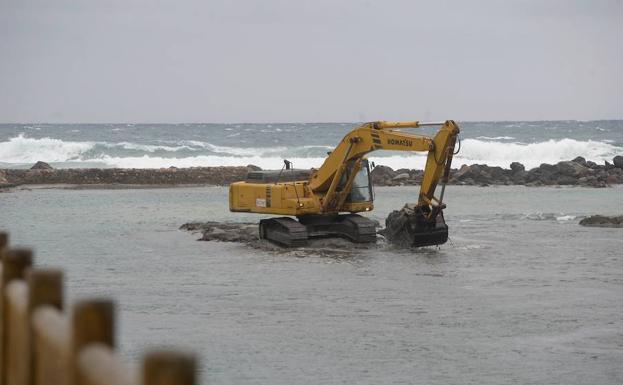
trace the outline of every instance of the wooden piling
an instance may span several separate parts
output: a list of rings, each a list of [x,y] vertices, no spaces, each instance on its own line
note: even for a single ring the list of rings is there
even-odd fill
[[[126,367],[115,350],[115,307],[112,301],[104,299],[82,301],[76,304],[70,317],[63,311],[63,274],[61,270],[32,268],[32,253],[29,249],[8,249],[9,235],[0,231],[0,385],[197,385],[195,356],[173,351],[156,351],[148,354],[143,361],[141,376],[135,369]]]
[[[146,355],[143,366],[143,385],[197,385],[196,366],[196,359],[193,355],[179,352],[169,351],[154,351]]]
[[[75,305],[72,318],[72,354],[73,372],[71,385],[81,385],[83,381],[77,362],[81,349],[86,348],[89,344],[100,343],[111,348],[115,347],[114,328],[114,302],[105,299],[83,300]]]
[[[28,269],[26,273],[26,280],[28,287],[27,320],[29,336],[28,357],[30,361],[29,385],[34,384],[38,376],[38,361],[35,357],[35,341],[34,326],[32,321],[36,308],[48,305],[58,310],[62,310],[63,304],[63,275],[62,271],[53,269]]]
[[[3,312],[0,315],[0,385],[3,385],[4,369],[3,367],[4,363],[4,356],[3,352],[4,346],[4,328],[3,323],[4,313],[3,308],[4,286],[2,277],[3,275],[3,263],[0,263],[0,312]],[[4,253],[8,247],[9,241],[9,237],[8,233],[4,232],[0,232],[0,262],[4,261]]]
[[[81,350],[79,354],[77,363],[80,374],[80,385],[137,385],[136,377],[121,361],[118,355],[109,346],[99,343],[90,344]]]
[[[2,268],[0,280],[0,307],[2,311],[0,330],[1,345],[0,352],[0,385],[7,385],[7,378],[8,380],[7,370],[9,335],[8,326],[10,315],[10,310],[7,304],[6,289],[10,282],[17,279],[23,279],[26,268],[32,266],[32,252],[27,249],[5,249],[2,255]]]
[[[0,251],[6,247],[8,247],[8,243],[9,239],[8,233],[4,232],[0,232]]]
[[[34,312],[32,320],[35,358],[34,375],[35,385],[68,385],[71,377],[71,353],[70,349],[71,343],[69,319],[58,309],[48,305],[39,306]]]

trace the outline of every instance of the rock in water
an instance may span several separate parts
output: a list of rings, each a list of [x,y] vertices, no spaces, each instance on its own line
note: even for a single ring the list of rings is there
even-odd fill
[[[266,240],[259,240],[258,223],[232,223],[210,222],[194,222],[182,225],[179,229],[201,234],[200,241],[209,241],[232,242],[244,244],[254,248],[270,252],[287,253],[296,257],[319,256],[334,258],[347,258],[359,256],[362,250],[367,250],[377,245],[365,244],[356,244],[341,238],[328,238],[308,239],[308,246],[296,248],[286,248],[272,243]]]
[[[36,169],[41,170],[51,170],[54,168],[47,163],[42,161],[38,161],[30,168],[34,170]]]
[[[623,228],[623,215],[619,216],[607,216],[595,215],[582,219],[579,223],[580,225],[590,227],[604,227]]]
[[[620,156],[615,156],[613,159],[613,163],[615,167],[622,169],[623,169],[623,156],[618,155]]]
[[[201,232],[203,237],[199,240],[208,241],[239,242],[244,243],[251,243],[259,240],[258,226],[257,223],[231,223],[209,222],[202,223],[188,223],[181,226],[180,229],[181,229],[193,232]]]

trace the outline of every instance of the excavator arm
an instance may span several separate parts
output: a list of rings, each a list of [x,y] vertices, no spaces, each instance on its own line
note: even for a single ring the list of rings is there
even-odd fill
[[[386,150],[416,152],[428,152],[426,165],[418,199],[417,206],[429,206],[428,216],[432,219],[443,206],[443,188],[439,198],[434,196],[435,190],[439,182],[447,182],[455,144],[459,133],[458,125],[450,120],[443,123],[421,123],[417,121],[405,122],[389,122],[383,121],[366,123],[348,133],[326,159],[321,167],[312,174],[310,181],[310,188],[317,194],[324,194],[321,200],[324,212],[338,211],[350,191],[352,181],[360,167],[362,158],[368,153],[379,150]],[[438,125],[442,126],[434,137],[420,135],[399,131],[400,129],[417,128],[428,125]],[[343,179],[347,175],[346,182],[341,190],[337,187]]]

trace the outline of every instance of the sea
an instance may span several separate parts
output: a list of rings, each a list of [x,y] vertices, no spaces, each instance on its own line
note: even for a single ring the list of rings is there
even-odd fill
[[[11,245],[34,248],[36,266],[63,268],[68,309],[79,299],[107,297],[116,300],[118,349],[125,363],[139,370],[142,355],[151,349],[171,348],[195,353],[200,361],[200,384],[433,384],[553,384],[623,384],[623,229],[580,227],[579,220],[592,214],[623,215],[623,184],[607,188],[499,186],[480,187],[450,185],[445,194],[449,241],[441,246],[403,250],[379,241],[363,249],[341,245],[291,250],[234,243],[196,241],[201,236],[178,229],[183,223],[200,221],[257,222],[266,216],[229,212],[227,186],[124,189],[53,186],[26,186],[0,191],[0,231],[10,231]],[[28,167],[39,159],[58,167],[170,167],[256,164],[264,168],[280,168],[284,157],[302,168],[319,165],[323,157],[355,124],[309,124],[51,125],[1,125],[0,130],[0,161],[3,167]],[[461,123],[462,147],[456,163],[482,163],[505,166],[516,160],[530,167],[581,156],[596,162],[611,161],[614,155],[623,153],[623,121]],[[375,187],[375,209],[365,215],[382,223],[390,212],[418,199],[418,186]],[[422,158],[416,154],[379,154],[370,158],[394,168],[422,166]]]
[[[0,194],[0,230],[10,230],[11,244],[34,248],[36,265],[64,268],[67,309],[79,298],[114,298],[117,308],[117,343],[124,362],[137,367],[144,352],[163,347],[192,352],[199,358],[201,384],[354,384],[497,385],[504,384],[617,385],[623,382],[623,228],[585,228],[577,222],[591,214],[623,214],[623,186],[609,188],[497,186],[485,187],[447,186],[445,217],[450,228],[448,244],[411,250],[397,250],[382,242],[361,250],[350,247],[286,250],[257,248],[237,243],[196,241],[201,235],[179,230],[181,224],[193,221],[257,222],[262,216],[229,213],[227,187],[152,188],[148,189],[88,189],[30,188]],[[417,198],[417,187],[376,187],[375,210],[367,215],[382,222],[389,212]]]
[[[245,124],[0,124],[0,168],[26,168],[38,161],[44,161],[57,168],[113,167],[130,168],[152,168],[210,166],[245,166],[251,164],[267,169],[280,169],[284,158],[290,160],[296,168],[319,167],[326,156],[357,123],[249,123]],[[549,163],[572,159],[578,156],[602,164],[623,153],[623,120],[574,121],[459,122],[461,129],[461,148],[454,160],[455,165],[479,163],[494,166],[509,167],[511,162],[519,162],[530,168]],[[368,155],[371,161],[394,168],[424,168],[425,153],[378,151]],[[436,127],[425,127],[408,131],[430,135],[435,133]]]

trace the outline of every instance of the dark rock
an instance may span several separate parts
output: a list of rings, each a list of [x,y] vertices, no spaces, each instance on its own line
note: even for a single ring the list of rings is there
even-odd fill
[[[580,176],[585,174],[588,168],[574,161],[563,161],[556,164],[556,171],[563,176],[576,177]]]
[[[621,183],[621,179],[619,179],[617,175],[611,174],[612,175],[608,175],[606,179],[606,183],[609,185],[617,184]]]
[[[595,215],[583,219],[578,223],[583,226],[596,227],[612,227],[623,228],[623,215],[619,216],[607,216]]]
[[[489,184],[493,182],[492,174],[490,174],[491,168],[485,165],[474,164],[470,166],[464,165],[458,170],[454,176],[454,180],[465,182],[466,185],[469,180],[473,182],[469,184],[476,184],[480,185],[485,183]]]
[[[250,164],[246,166],[246,168],[252,171],[262,171],[262,168],[258,166],[251,164]]]
[[[609,170],[617,167],[615,167],[615,166],[607,161],[604,161],[604,166],[605,170]]]
[[[387,166],[377,165],[371,172],[371,176],[373,183],[378,184],[383,184],[392,179],[395,175],[393,169]]]
[[[540,167],[532,169],[528,171],[525,177],[526,185],[530,184],[532,185],[537,184],[535,185],[544,184],[551,184],[552,178],[554,172],[550,169],[541,165]]]
[[[397,175],[398,174],[405,173],[410,174],[415,171],[414,170],[405,168],[401,168],[401,169],[396,170],[393,172]]]
[[[525,166],[522,164],[518,162],[512,162],[510,165],[510,169],[515,173],[522,171],[525,171]]]
[[[587,167],[591,169],[603,168],[604,166],[599,165],[596,163],[592,161],[586,161],[586,167]]]
[[[52,170],[53,168],[48,164],[44,162],[40,161],[38,161],[30,168],[33,170]]]
[[[623,156],[615,156],[613,159],[613,165],[618,168],[621,169],[623,169]]]
[[[586,159],[580,156],[579,156],[575,158],[571,161],[577,163],[588,168]]]
[[[515,184],[520,185],[525,184],[526,177],[528,173],[526,171],[522,170],[523,171],[518,171],[513,174],[511,179],[514,185]]]
[[[540,163],[539,169],[543,170],[544,171],[553,173],[557,171],[556,169],[556,165],[552,165],[544,163],[542,163],[541,165]]]
[[[507,174],[511,174],[504,169],[498,166],[493,167],[489,167],[485,165],[484,170],[490,175],[492,183],[501,183],[505,182],[508,178]]]
[[[201,232],[202,236],[199,240],[208,241],[238,242],[247,243],[259,240],[258,225],[257,223],[230,223],[210,222],[196,223],[188,223],[181,226],[180,229],[195,232]]]
[[[557,179],[557,183],[555,184],[562,185],[574,185],[578,184],[578,178],[577,178],[570,176],[562,176]]]
[[[404,181],[410,178],[410,175],[407,173],[400,173],[392,178],[392,181],[396,181],[401,182],[399,181]]]

